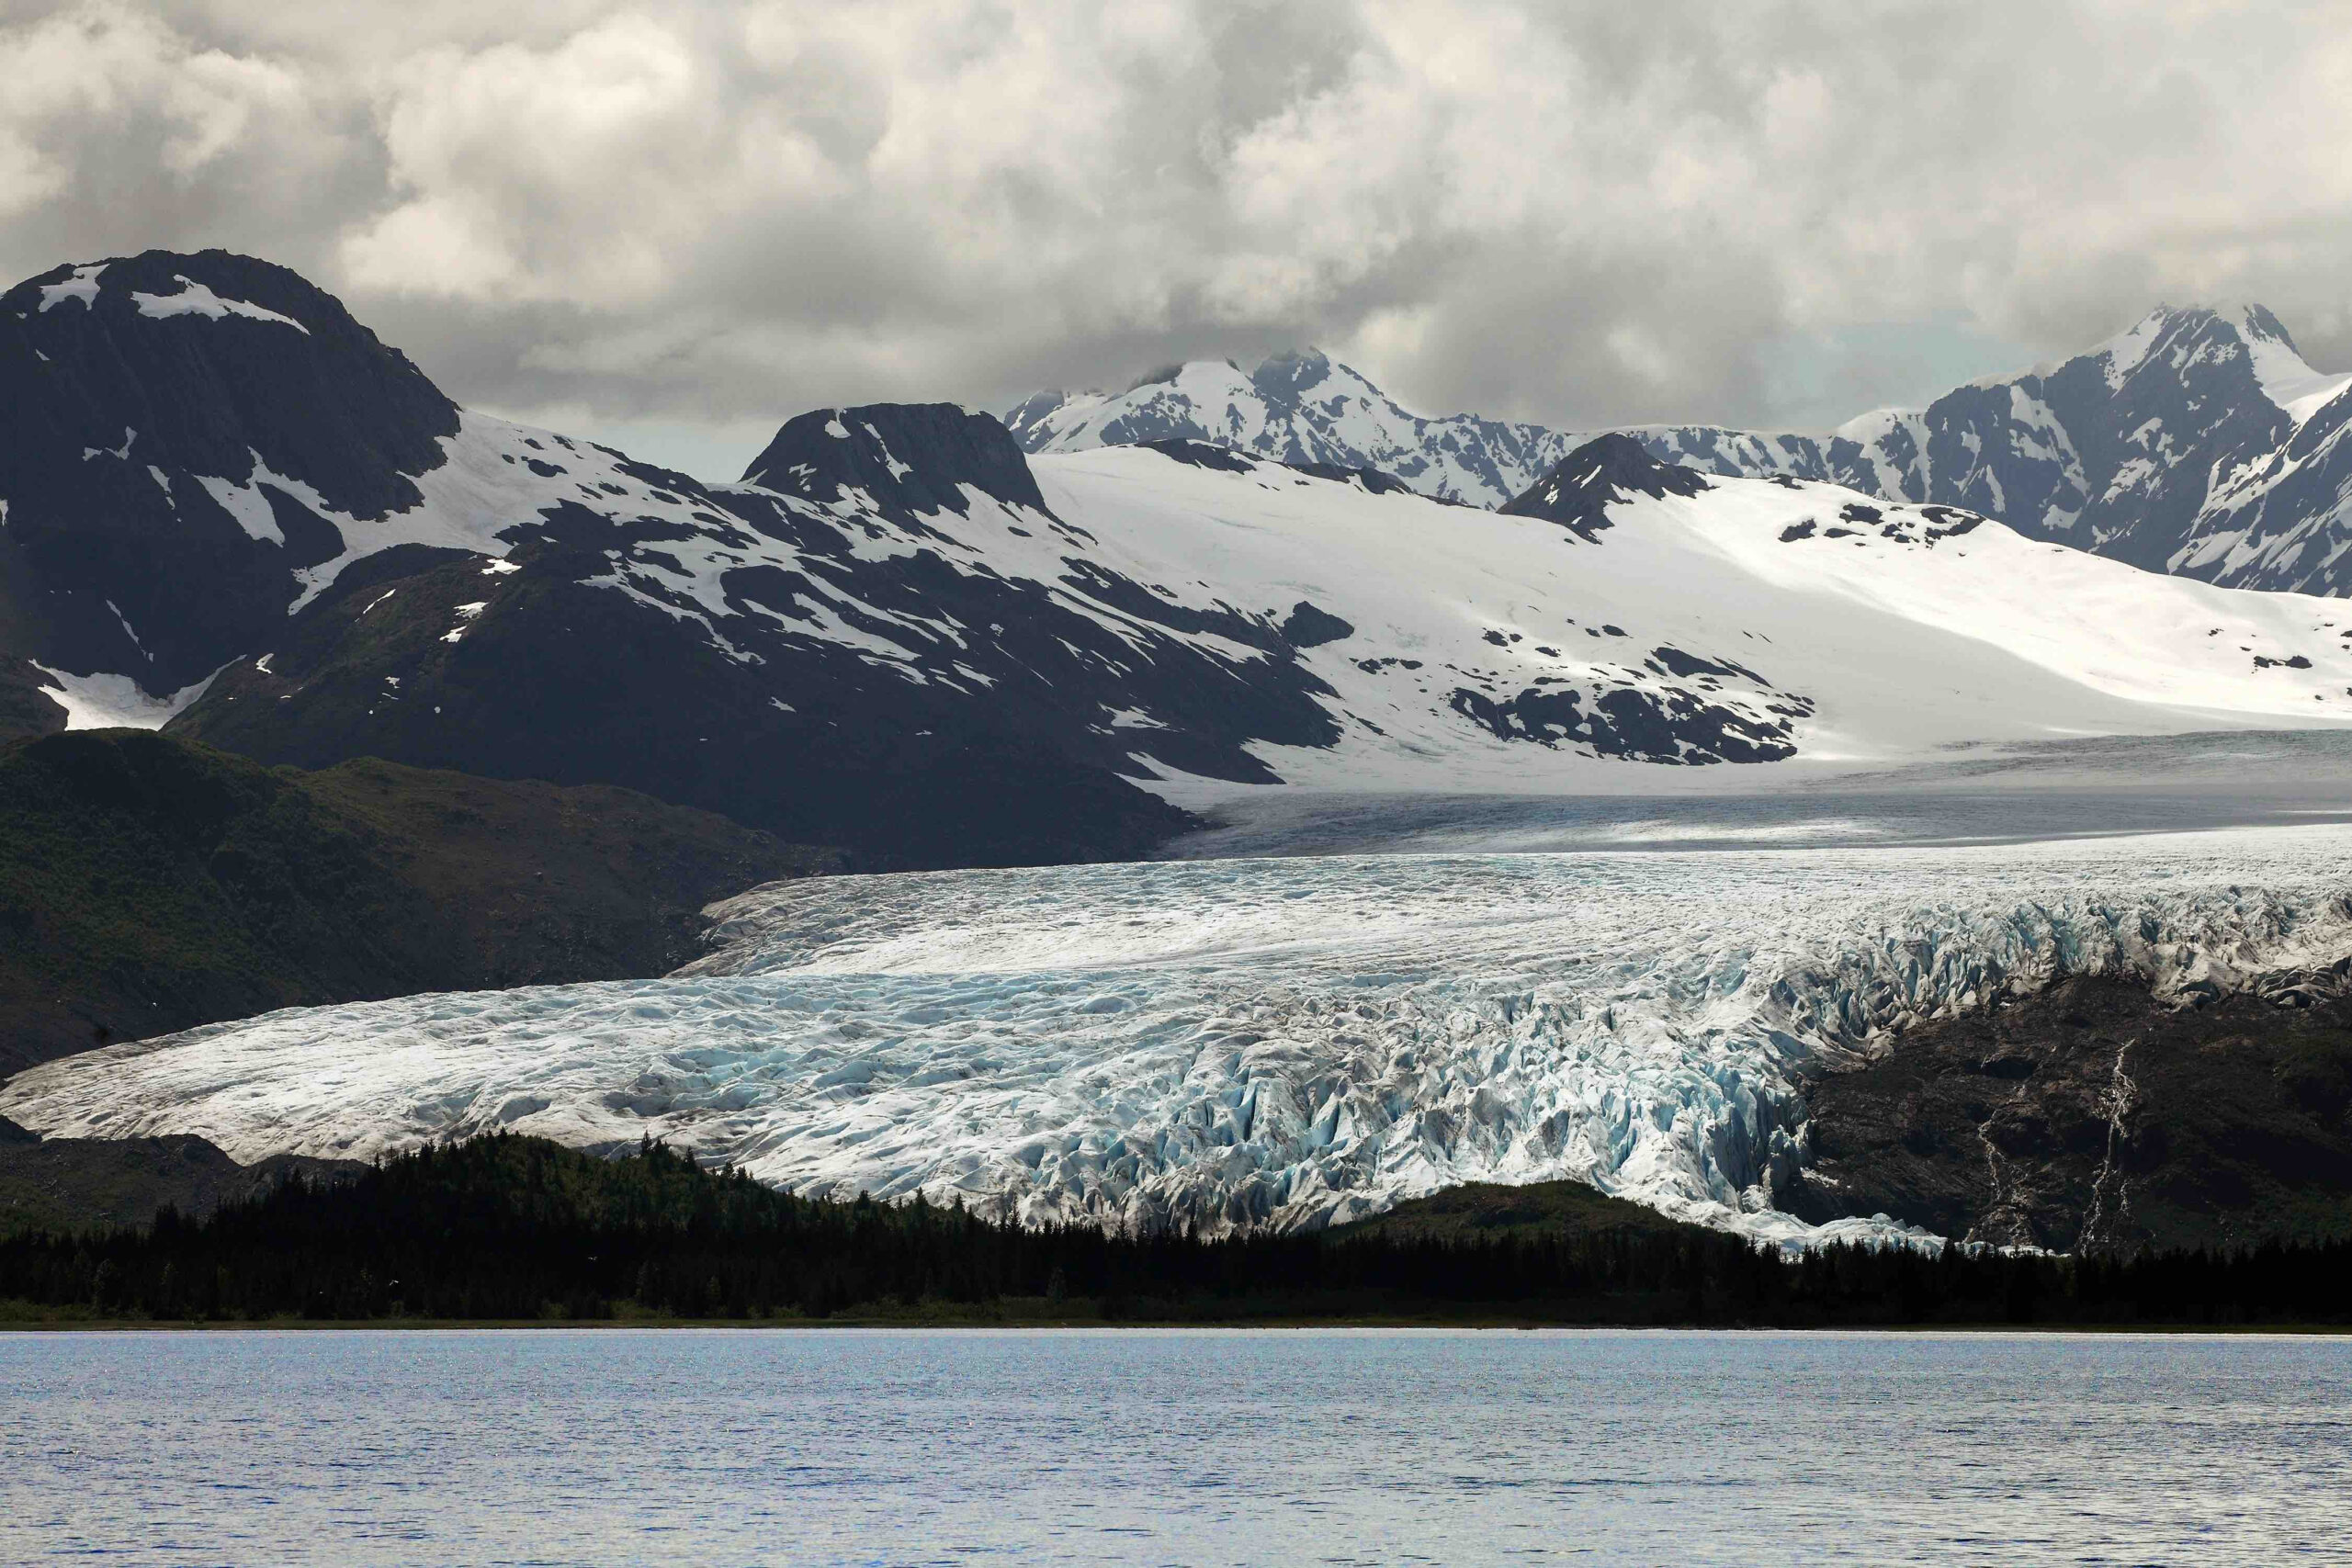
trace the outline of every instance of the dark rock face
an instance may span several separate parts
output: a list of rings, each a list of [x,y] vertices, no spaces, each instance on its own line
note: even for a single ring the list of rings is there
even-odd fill
[[[2118,378],[2107,356],[2077,356],[2047,377],[2026,376],[2010,384],[1959,389],[1930,406],[1929,473],[1949,465],[1955,478],[1935,481],[1932,498],[2001,517],[2027,532],[2161,570],[2188,540],[2206,502],[2211,473],[2276,446],[2290,422],[2263,393],[2237,329],[2210,310],[2180,310],[2164,316],[2139,362]],[[2025,439],[2012,388],[2052,415],[2056,438]],[[2248,330],[2284,333],[2265,311]]]
[[[1707,479],[1695,470],[1661,462],[1631,435],[1603,434],[1576,449],[1526,491],[1498,510],[1507,514],[1536,517],[1559,524],[1586,542],[1596,542],[1600,533],[1611,526],[1608,506],[1641,495],[1655,498],[1695,495],[1709,488]]]
[[[1044,509],[1045,503],[1018,445],[997,420],[948,404],[891,405],[816,411],[790,420],[747,468],[743,482],[827,504],[855,491],[886,513],[904,517],[943,512],[967,513],[966,484],[1009,505]]]
[[[298,595],[296,572],[342,553],[342,534],[315,507],[367,519],[417,503],[413,478],[442,462],[440,440],[458,430],[458,410],[411,364],[352,319],[337,301],[286,268],[223,253],[152,254],[51,271],[0,294],[0,400],[10,411],[10,428],[0,446],[0,492],[7,505],[0,539],[0,651],[77,672],[129,670],[155,695],[190,684],[257,641]]]
[[[831,867],[839,858],[625,790],[497,782],[364,760],[300,775],[141,730],[77,731],[0,748],[0,1072],[92,1047],[290,1006],[367,999],[414,992],[660,975],[695,955],[704,905],[761,883]]]
[[[2273,1237],[2310,1239],[2352,1233],[2352,1004],[2291,990],[2274,999],[2238,994],[2188,1009],[2168,1009],[2131,980],[2078,977],[1989,1012],[1930,1024],[1902,1036],[1880,1061],[1819,1080],[1811,1094],[1813,1162],[1779,1202],[1809,1221],[1884,1213],[1956,1238],[2065,1251],[2236,1246]]]
[[[1305,649],[1343,640],[1355,633],[1355,627],[1342,618],[1321,610],[1308,602],[1302,600],[1295,604],[1281,625],[1282,636],[1292,647]]]
[[[1794,720],[1810,715],[1814,705],[1806,699],[1776,693],[1771,717],[1751,717],[1707,698],[1709,689],[1616,687],[1590,696],[1573,687],[1547,688],[1538,686],[1498,700],[1465,687],[1454,690],[1449,705],[1502,739],[1584,746],[1599,755],[1668,765],[1770,761],[1794,755]],[[1727,668],[1691,659],[1689,663],[1710,670]]]
[[[64,706],[56,701],[41,670],[30,660],[0,654],[0,740],[14,737],[32,737],[59,732],[65,728],[67,715]]]

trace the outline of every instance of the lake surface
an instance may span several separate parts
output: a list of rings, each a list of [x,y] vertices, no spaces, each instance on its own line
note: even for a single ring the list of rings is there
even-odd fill
[[[1969,1562],[1973,1563],[2352,1562],[2352,1339],[1390,1332],[563,1332],[0,1335],[0,1562],[97,1557],[132,1564],[821,1563]]]

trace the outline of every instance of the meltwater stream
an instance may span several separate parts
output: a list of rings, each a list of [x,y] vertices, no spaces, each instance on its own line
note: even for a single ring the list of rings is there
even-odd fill
[[[1343,1563],[2284,1563],[2352,1561],[2352,1340],[2339,1338],[1396,1332],[875,1333],[842,1331],[0,1335],[0,1561],[437,1567],[447,1564]]]
[[[2352,827],[2328,822],[2015,842],[1521,853],[1344,855],[824,879],[771,886],[729,902],[715,955],[662,980],[447,995],[283,1012],[42,1066],[0,1088],[0,1112],[50,1135],[199,1133],[246,1160],[280,1151],[360,1156],[500,1125],[593,1147],[628,1145],[650,1131],[801,1191],[965,1197],[1044,1218],[1312,1226],[1461,1181],[1578,1178],[1676,1213],[1792,1244],[1821,1235],[1770,1206],[1771,1183],[1805,1156],[1804,1076],[1912,1021],[2069,972],[2133,973],[2161,989],[2228,988],[2333,967],[2352,955]],[[1839,1221],[1833,1235],[1908,1235],[1892,1220]]]

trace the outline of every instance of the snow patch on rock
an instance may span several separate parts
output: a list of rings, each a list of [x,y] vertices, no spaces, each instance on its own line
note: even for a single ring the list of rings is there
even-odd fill
[[[231,316],[287,325],[309,336],[309,328],[290,317],[245,301],[222,298],[208,286],[177,274],[174,279],[183,287],[177,294],[163,295],[134,291],[130,297],[141,315],[159,320],[191,314],[217,321]]]
[[[99,277],[107,268],[105,263],[76,265],[68,279],[59,283],[41,286],[39,310],[44,312],[69,300],[78,302],[86,310],[94,305],[99,290]]]

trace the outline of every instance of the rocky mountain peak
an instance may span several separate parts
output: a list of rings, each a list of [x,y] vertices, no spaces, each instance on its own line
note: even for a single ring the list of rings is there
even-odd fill
[[[1508,514],[1532,516],[1558,523],[1588,541],[1611,525],[1607,508],[1639,494],[1654,498],[1694,495],[1710,488],[1705,477],[1694,469],[1660,461],[1632,435],[1611,433],[1593,438],[1572,451],[1524,493],[1498,510]]]
[[[861,492],[888,514],[911,515],[967,511],[967,485],[1010,505],[1046,509],[1021,447],[1005,425],[992,416],[952,404],[886,404],[814,411],[788,421],[745,470],[743,482],[815,502],[831,502],[852,491]]]
[[[141,690],[160,695],[201,679],[281,615],[299,591],[295,575],[345,553],[345,525],[413,509],[423,500],[416,479],[445,464],[444,441],[460,429],[460,411],[412,364],[353,319],[337,299],[285,267],[226,252],[152,253],[54,267],[0,294],[0,403],[11,412],[7,438],[0,443],[0,490],[14,560],[40,588],[12,596],[22,615],[15,637],[50,665],[79,672],[132,667]]]
[[[334,510],[366,517],[415,503],[407,477],[438,466],[440,439],[458,430],[458,409],[413,365],[355,320],[338,300],[288,268],[217,249],[192,254],[161,252],[53,268],[0,295],[0,379],[17,415],[7,449],[0,454],[0,484],[19,521],[38,526],[43,495],[63,478],[48,468],[62,462],[77,490],[89,452],[112,454],[125,474],[124,504],[141,512],[164,500],[153,471],[248,482],[256,463],[317,491]]]
[[[1301,392],[1322,383],[1331,374],[1334,363],[1323,351],[1311,347],[1302,351],[1290,351],[1267,357],[1250,375],[1251,385],[1271,400],[1294,399]]]

